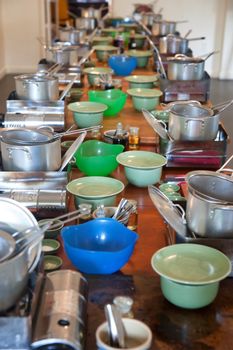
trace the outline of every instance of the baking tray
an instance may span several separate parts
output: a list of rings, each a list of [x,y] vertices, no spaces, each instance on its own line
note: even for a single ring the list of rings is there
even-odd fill
[[[219,128],[218,133],[214,141],[176,141],[166,140],[159,138],[159,144],[156,151],[163,155],[167,158],[167,162],[166,167],[185,167],[203,169],[217,169],[221,167],[226,160],[227,150],[227,145],[229,141],[229,137],[227,133],[222,124],[219,124]]]

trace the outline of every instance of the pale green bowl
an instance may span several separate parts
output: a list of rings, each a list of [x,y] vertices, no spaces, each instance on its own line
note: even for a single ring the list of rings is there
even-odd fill
[[[120,181],[116,179],[110,177],[100,176],[89,176],[87,177],[82,177],[74,180],[68,183],[66,187],[68,192],[74,195],[75,205],[78,209],[78,205],[82,203],[88,203],[92,205],[92,210],[96,209],[99,205],[112,206],[116,205],[116,195],[123,191],[125,185]]]
[[[153,152],[145,151],[128,151],[120,154],[116,158],[119,164],[123,165],[126,178],[127,178],[128,182],[138,187],[146,187],[149,185],[155,184],[160,181],[162,172],[162,168],[167,162],[166,158],[159,154]]]
[[[92,46],[99,45],[108,45],[112,44],[113,38],[109,36],[97,36],[93,38],[92,42]]]
[[[126,53],[130,56],[132,56],[136,58],[137,62],[137,67],[140,68],[145,68],[147,65],[149,61],[149,59],[152,55],[152,51],[146,50],[140,50],[134,49],[136,50],[130,50]]]
[[[111,68],[105,67],[89,67],[84,69],[83,68],[83,72],[87,74],[88,81],[91,86],[94,86],[95,84],[95,78],[101,77],[99,76],[102,75],[111,75],[113,74],[113,70]]]
[[[166,299],[175,305],[183,308],[194,309],[203,307],[211,303],[215,298],[218,292],[219,286],[219,282],[228,276],[231,271],[231,262],[227,256],[218,250],[201,244],[183,243],[185,244],[176,244],[165,247],[159,250],[152,256],[151,262],[152,268],[161,276],[161,289]]]
[[[144,45],[145,39],[146,39],[145,35],[139,34],[136,33],[134,37],[135,37],[136,46],[138,49],[142,49]]]
[[[130,89],[139,88],[148,88],[150,89],[155,87],[155,84],[158,80],[158,76],[156,75],[131,75],[124,78],[129,84]]]
[[[105,110],[107,110],[108,106],[104,104],[95,102],[83,101],[81,102],[75,102],[68,105],[68,109],[73,112],[73,116],[75,122],[79,128],[83,128],[101,125],[103,121],[103,114]]]
[[[132,96],[133,105],[136,110],[140,111],[143,109],[145,109],[149,111],[154,110],[159,104],[159,99],[163,92],[157,89],[135,88],[133,89],[128,89],[127,92],[130,96]]]
[[[97,59],[101,62],[107,62],[109,57],[113,54],[117,52],[118,48],[114,46],[108,45],[96,45],[94,47],[96,54]]]

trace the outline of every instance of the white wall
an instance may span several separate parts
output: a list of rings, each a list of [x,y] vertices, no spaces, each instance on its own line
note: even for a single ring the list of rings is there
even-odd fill
[[[0,1],[0,44],[1,42],[0,51],[0,79],[4,76],[6,72],[5,67],[5,49],[3,33],[3,27],[2,10],[2,4]]]
[[[5,59],[5,69],[7,73],[26,72],[32,72],[37,69],[37,65],[42,53],[42,49],[36,37],[41,37],[43,32],[42,24],[43,20],[42,21],[43,10],[42,6],[43,0],[1,0],[1,5],[2,15],[1,17],[3,29],[0,33],[3,35]]]
[[[217,50],[222,50],[223,37],[225,33],[225,29],[232,31],[232,13],[227,12],[228,8],[227,3],[233,8],[233,0],[163,0],[159,0],[153,10],[157,13],[162,6],[163,19],[176,21],[187,20],[187,23],[177,23],[177,30],[180,31],[181,35],[185,35],[188,30],[192,28],[192,33],[188,36],[191,38],[205,36],[206,40],[190,42],[190,47],[193,51],[193,55],[202,55]],[[130,16],[134,10],[133,4],[138,2],[133,0],[113,0],[112,8],[113,16]],[[206,61],[205,67],[208,73],[213,77],[218,77],[220,73],[222,58],[221,60],[222,52],[213,56]],[[231,43],[232,43],[231,37],[226,32],[225,39],[229,45],[229,38]],[[144,0],[140,0],[139,3],[151,4],[153,1]],[[224,24],[227,16],[229,23],[228,25]],[[221,76],[227,78],[222,70]],[[233,71],[231,77],[233,80]],[[233,45],[231,47],[233,50]]]

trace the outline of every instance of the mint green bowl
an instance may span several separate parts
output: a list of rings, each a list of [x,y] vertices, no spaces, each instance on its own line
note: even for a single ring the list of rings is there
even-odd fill
[[[128,182],[138,187],[147,187],[148,185],[152,185],[157,183],[161,180],[162,168],[167,162],[166,158],[159,154],[153,152],[145,151],[128,151],[120,154],[116,158],[119,164],[123,165],[126,178],[127,178]]]
[[[119,89],[108,89],[110,90],[100,91],[90,91],[88,92],[89,100],[93,102],[97,102],[102,103],[108,106],[107,110],[105,111],[104,112],[104,117],[112,117],[117,115],[123,108],[126,102],[127,96],[127,94],[123,92]]]
[[[89,68],[84,68],[83,71],[86,75],[87,73],[88,83],[92,86],[96,85],[95,84],[95,78],[99,78],[101,74],[102,75],[111,75],[113,74],[113,70],[111,68],[107,67],[87,67]]]
[[[118,35],[119,31],[118,29],[111,27],[107,28],[103,28],[101,31],[102,35],[105,36],[109,36],[113,38],[114,38]]]
[[[120,181],[116,179],[110,177],[100,176],[89,176],[87,177],[83,177],[76,179],[72,181],[67,184],[66,188],[68,192],[74,195],[74,199],[76,208],[78,208],[78,205],[82,203],[88,203],[92,205],[92,210],[96,209],[99,205],[103,204],[105,206],[112,206],[116,205],[116,196],[124,190],[124,184]]]
[[[117,52],[118,48],[114,46],[110,45],[96,45],[93,47],[95,50],[97,59],[101,62],[107,62],[109,57],[113,54]]]
[[[97,36],[93,38],[92,41],[92,46],[99,45],[108,45],[112,44],[113,38],[110,36]]]
[[[103,121],[103,114],[105,110],[109,107],[104,104],[99,103],[95,102],[83,101],[81,102],[75,102],[68,105],[68,110],[72,111],[73,113],[73,117],[75,122],[79,128],[83,128],[101,125]]]
[[[133,89],[128,89],[127,92],[132,98],[134,108],[139,111],[143,109],[150,111],[156,108],[159,104],[159,99],[163,92],[157,89],[135,88]]]
[[[158,76],[156,75],[131,75],[124,78],[129,84],[130,89],[139,88],[148,88],[150,89],[155,87],[155,84],[158,80]]]
[[[137,34],[137,32],[134,36],[136,44],[136,46],[138,49],[142,49],[143,48],[146,37],[146,36],[142,34]]]
[[[231,271],[231,262],[227,256],[218,250],[201,244],[183,243],[185,244],[176,244],[165,247],[156,252],[152,257],[151,262],[152,268],[160,275],[161,281],[161,289],[166,299],[175,305],[183,308],[192,309],[201,308],[211,303],[217,295],[219,287],[219,282],[228,276]]]
[[[152,55],[152,51],[148,50],[140,50],[134,49],[136,50],[129,50],[127,53],[128,55],[136,58],[137,62],[137,67],[140,68],[144,68],[148,65],[149,59]]]

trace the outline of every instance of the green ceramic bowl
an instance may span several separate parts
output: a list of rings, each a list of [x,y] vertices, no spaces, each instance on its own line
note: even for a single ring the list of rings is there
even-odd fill
[[[101,62],[107,62],[109,57],[113,54],[117,52],[118,48],[114,46],[110,45],[97,45],[93,47],[95,50],[97,59]]]
[[[138,187],[146,187],[153,184],[160,182],[162,172],[162,168],[167,162],[166,158],[159,154],[153,152],[145,151],[128,151],[122,153],[117,156],[118,163],[124,166],[124,171],[128,182]]]
[[[119,89],[108,89],[110,90],[100,91],[90,91],[88,92],[89,100],[93,102],[97,102],[102,103],[108,106],[108,108],[104,113],[104,117],[106,117],[111,116],[111,117],[115,116],[121,111],[124,106],[126,102],[127,96],[127,94],[123,92]]]
[[[153,111],[150,112],[154,115],[154,116],[156,119],[161,120],[165,122],[168,122],[169,120],[169,111],[157,110]]]
[[[127,92],[130,96],[132,96],[133,105],[136,110],[140,111],[144,109],[151,111],[151,110],[155,109],[155,107],[159,105],[159,99],[163,92],[157,89],[151,89],[135,88],[133,89],[128,89]]]
[[[138,49],[142,49],[143,48],[146,37],[146,36],[142,34],[137,34],[137,32],[134,36],[136,44],[136,46]]]
[[[131,75],[124,78],[129,84],[130,89],[139,88],[147,88],[151,89],[151,88],[155,87],[155,84],[158,80],[158,76],[156,75]]]
[[[75,156],[76,160],[76,164],[80,171],[89,176],[107,176],[113,172],[117,168],[118,164],[116,160],[116,156],[124,151],[124,146],[119,144],[111,144],[95,140],[89,140],[82,143],[77,152]]]
[[[175,244],[161,249],[153,255],[151,260],[152,268],[161,276],[161,288],[165,298],[175,305],[183,308],[192,309],[204,307],[212,302],[215,298],[218,292],[219,286],[219,282],[230,274],[231,270],[231,262],[225,254],[213,248],[199,244],[186,243],[182,244]]]
[[[101,32],[103,36],[109,36],[113,38],[114,38],[118,35],[119,31],[118,29],[111,27],[107,28],[102,28]]]
[[[140,50],[134,49],[136,50],[130,50],[126,53],[130,56],[132,56],[136,58],[137,62],[137,67],[141,68],[145,68],[147,65],[149,61],[149,59],[152,55],[152,51],[148,50]]]
[[[91,86],[94,86],[95,84],[95,78],[97,78],[104,74],[105,75],[111,75],[113,74],[113,70],[111,68],[105,67],[88,67],[90,68],[85,68],[84,67],[83,72],[87,74],[88,81]]]
[[[160,185],[159,188],[162,192],[167,193],[171,193],[175,194],[173,193],[178,192],[180,191],[180,186],[176,184],[172,183],[164,183]]]
[[[60,232],[63,227],[64,226],[63,221],[55,219],[55,221],[53,218],[53,224],[56,224],[56,227],[52,229],[48,229],[45,231],[44,238],[49,239],[57,239],[59,237],[60,233]],[[51,219],[43,219],[38,221],[39,226],[41,226],[51,221]]]
[[[93,38],[92,42],[92,46],[99,45],[108,45],[112,44],[113,38],[110,36],[97,36]]]
[[[54,239],[43,239],[42,242],[42,250],[45,255],[51,254],[55,254],[59,249],[60,248],[60,244],[59,241],[58,241]]]
[[[63,263],[62,259],[60,257],[52,255],[45,255],[44,258],[44,262],[43,260],[44,265],[44,269],[47,273],[48,272],[54,271],[60,269]]]
[[[103,204],[105,206],[114,206],[116,203],[116,195],[120,193],[124,190],[124,184],[120,181],[116,179],[110,177],[98,176],[92,176],[88,177],[82,177],[74,180],[68,183],[66,187],[68,192],[74,195],[75,205],[78,209],[78,205],[82,203],[88,203],[92,204],[93,209],[96,209],[99,205]]]
[[[73,116],[75,122],[79,128],[84,128],[88,127],[95,126],[102,124],[104,111],[107,110],[108,106],[105,106],[107,105],[95,102],[82,101],[84,102],[78,102],[72,103],[68,105],[68,109],[73,112]]]

